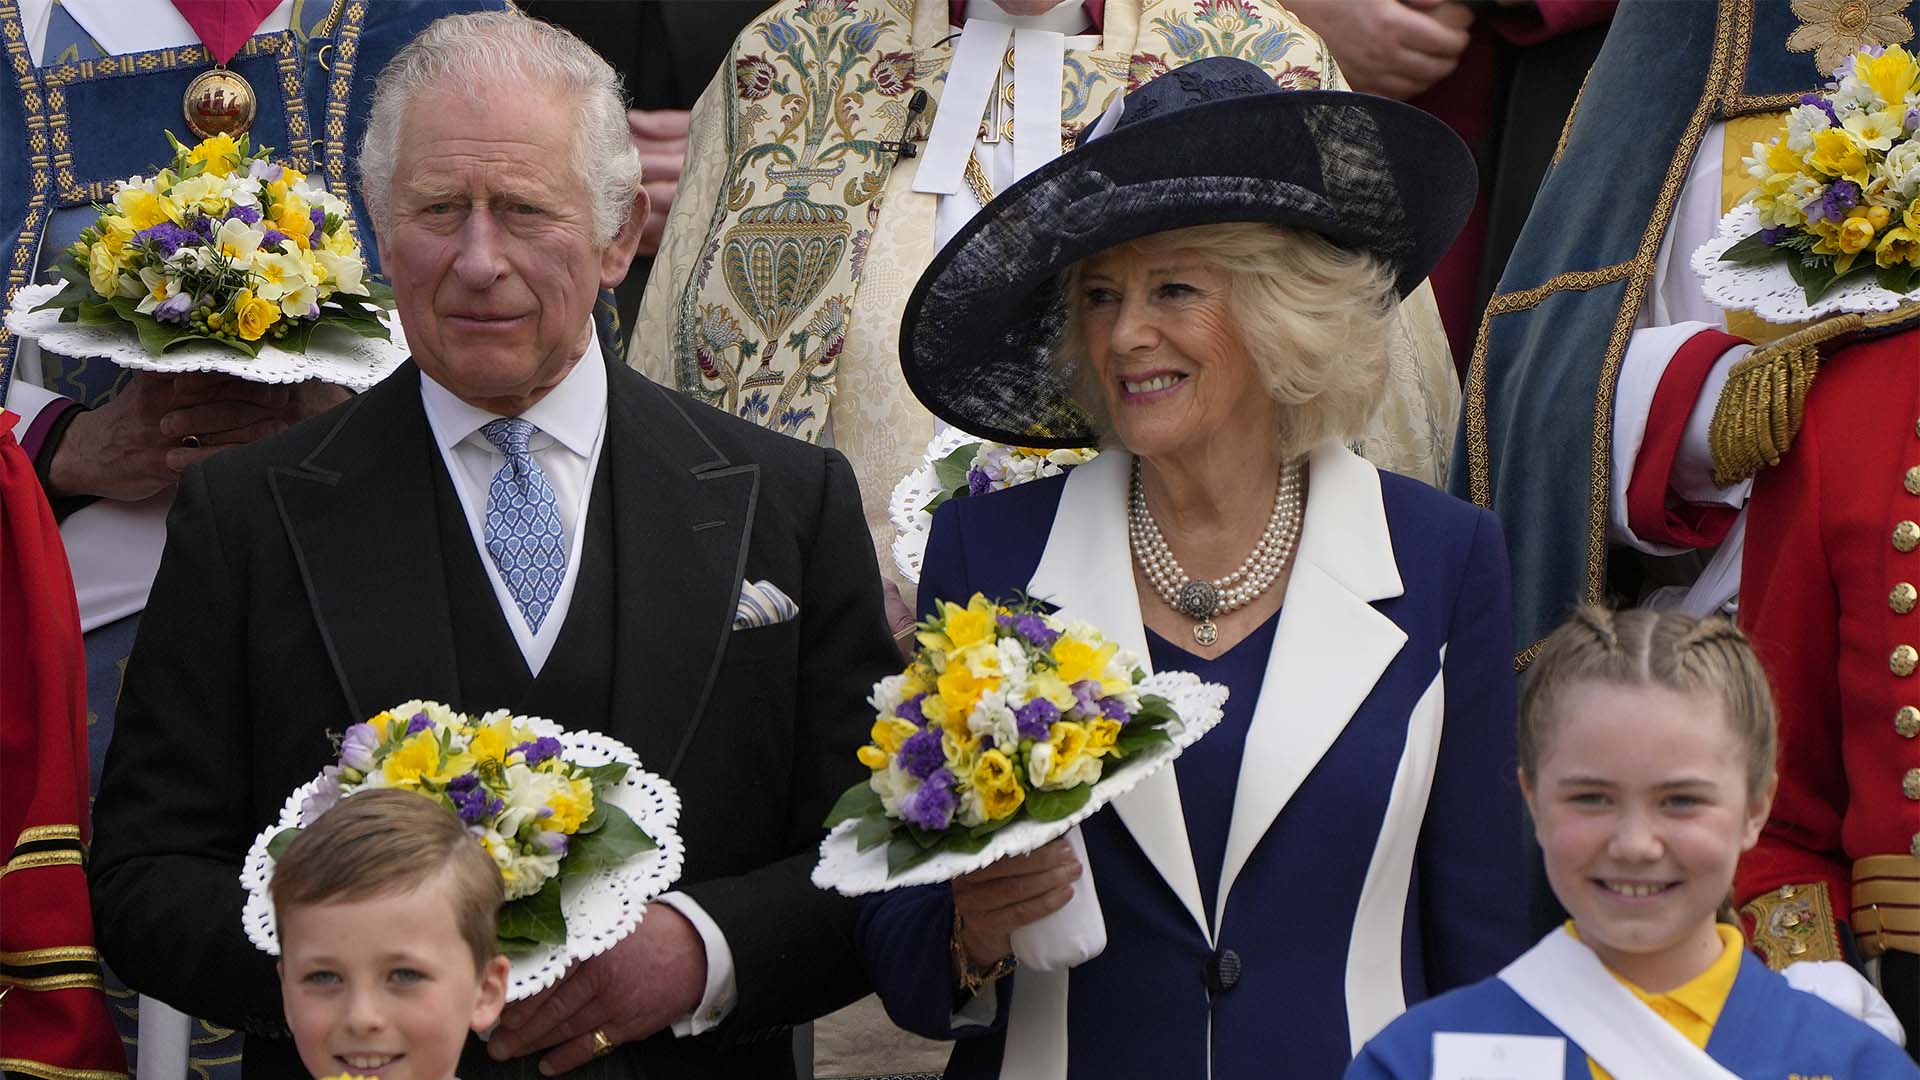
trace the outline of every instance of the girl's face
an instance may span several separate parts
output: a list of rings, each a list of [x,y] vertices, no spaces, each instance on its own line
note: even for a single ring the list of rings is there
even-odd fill
[[[1721,952],[1714,916],[1728,895],[1738,857],[1755,844],[1769,808],[1773,789],[1749,794],[1745,779],[1747,753],[1730,728],[1721,701],[1707,694],[1588,681],[1572,686],[1562,698],[1563,713],[1547,740],[1535,785],[1521,779],[1553,891],[1574,919],[1581,938],[1609,968],[1651,993],[1669,991],[1703,972]]]

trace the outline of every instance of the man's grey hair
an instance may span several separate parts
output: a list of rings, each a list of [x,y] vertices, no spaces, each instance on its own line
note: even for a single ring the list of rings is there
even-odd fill
[[[403,119],[410,105],[425,93],[451,91],[478,98],[490,91],[512,94],[533,90],[552,94],[567,105],[555,117],[574,116],[572,167],[591,195],[594,242],[604,247],[626,221],[642,181],[640,158],[630,139],[619,75],[590,47],[569,32],[510,10],[450,15],[436,20],[401,50],[377,78],[370,121],[359,150],[360,190],[377,232],[384,235],[390,223],[391,193]]]

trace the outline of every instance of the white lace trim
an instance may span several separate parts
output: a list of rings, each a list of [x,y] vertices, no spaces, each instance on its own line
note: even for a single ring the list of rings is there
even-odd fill
[[[1870,272],[1833,288],[1818,303],[1808,306],[1802,287],[1794,281],[1782,260],[1755,265],[1721,261],[1720,256],[1732,245],[1761,230],[1757,209],[1750,204],[1736,207],[1721,218],[1714,237],[1693,252],[1689,264],[1702,280],[1702,290],[1710,301],[1723,309],[1751,311],[1768,322],[1779,324],[1803,322],[1841,313],[1887,312],[1910,300],[1920,299],[1920,288],[1903,295],[1882,289]]]
[[[21,287],[5,316],[5,327],[24,339],[36,341],[43,350],[67,356],[105,358],[122,367],[165,373],[218,372],[256,383],[285,384],[317,379],[359,392],[371,389],[409,356],[399,319],[390,312],[382,316],[392,335],[392,342],[366,337],[334,327],[316,327],[305,355],[266,345],[255,358],[209,342],[187,342],[158,357],[146,351],[131,324],[98,326],[59,322],[59,310],[31,310],[58,294],[62,285],[33,285]]]
[[[950,426],[937,433],[929,443],[920,465],[903,477],[894,488],[889,501],[889,516],[897,532],[891,550],[895,564],[904,578],[915,585],[919,584],[925,548],[929,537],[932,515],[922,508],[941,492],[933,464],[968,443],[982,441],[977,437]]]

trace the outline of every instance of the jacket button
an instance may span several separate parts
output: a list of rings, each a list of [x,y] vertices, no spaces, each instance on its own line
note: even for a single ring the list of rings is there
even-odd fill
[[[1909,519],[1898,522],[1893,531],[1891,541],[1894,548],[1898,551],[1904,553],[1912,552],[1920,543],[1920,524]]]
[[[1908,469],[1904,475],[1903,484],[1906,491],[1910,494],[1920,495],[1920,465]]]
[[[1904,678],[1912,675],[1920,663],[1920,652],[1910,645],[1903,644],[1896,647],[1890,655],[1889,668],[1895,676]]]
[[[1894,723],[1896,732],[1903,738],[1912,739],[1920,735],[1920,708],[1908,704],[1897,711]]]
[[[1229,948],[1221,948],[1207,961],[1207,980],[1210,997],[1217,997],[1232,990],[1240,980],[1243,970],[1242,960],[1236,952]]]
[[[1902,779],[1902,790],[1905,797],[1910,800],[1920,801],[1920,768],[1907,770]]]
[[[1920,600],[1920,590],[1916,590],[1915,586],[1908,582],[1900,582],[1893,587],[1889,595],[1889,606],[1893,613],[1903,615],[1911,612]]]

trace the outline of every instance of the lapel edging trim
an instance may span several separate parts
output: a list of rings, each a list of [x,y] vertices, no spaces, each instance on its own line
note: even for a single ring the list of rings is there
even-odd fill
[[[704,481],[746,475],[750,481],[745,512],[726,610],[730,612],[737,609],[754,525],[760,481],[760,468],[757,463],[728,467],[703,467],[695,472],[695,478]],[[714,646],[708,672],[695,702],[687,727],[664,775],[669,781],[675,778],[699,728],[725,656],[727,642],[732,632],[732,622],[730,618],[723,623]]]

